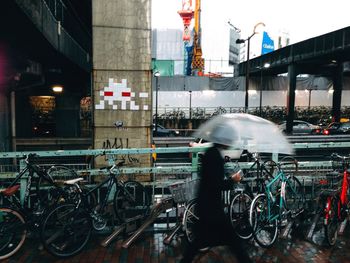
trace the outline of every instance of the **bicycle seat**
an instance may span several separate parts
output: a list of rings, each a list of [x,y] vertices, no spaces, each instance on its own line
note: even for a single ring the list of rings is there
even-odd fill
[[[7,196],[11,196],[17,192],[19,190],[20,186],[21,185],[14,185],[14,186],[6,188],[7,189],[1,189],[0,191],[3,195]]]
[[[73,179],[65,181],[64,180],[64,184],[69,185],[73,185],[80,181],[85,180],[82,178],[75,178],[77,179]]]

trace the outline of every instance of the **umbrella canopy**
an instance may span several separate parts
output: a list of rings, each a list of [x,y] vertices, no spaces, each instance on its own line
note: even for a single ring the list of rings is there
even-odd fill
[[[200,126],[198,130],[194,134],[195,137],[202,138],[211,142],[224,145],[231,146],[236,149],[247,150],[251,152],[263,152],[274,153],[293,154],[293,150],[291,145],[283,134],[274,123],[260,117],[244,113],[234,113],[230,114],[224,114],[216,116],[212,118]]]

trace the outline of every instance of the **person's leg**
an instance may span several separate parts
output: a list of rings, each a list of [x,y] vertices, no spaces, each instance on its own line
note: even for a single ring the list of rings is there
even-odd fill
[[[229,247],[231,252],[236,255],[237,258],[240,263],[249,263],[253,262],[248,255],[247,251],[243,244],[243,240],[240,239],[233,229],[231,227],[232,231],[228,231],[228,234],[229,232],[231,236],[230,240],[229,238],[227,244]]]
[[[221,221],[221,232],[222,240],[224,244],[229,246],[230,251],[236,256],[238,261],[241,263],[251,263],[252,261],[249,257],[245,247],[244,247],[243,243],[244,241],[238,237],[231,224],[231,223],[227,217]]]
[[[194,258],[199,250],[199,247],[197,242],[193,242],[192,244],[188,244],[188,245],[185,249],[182,259],[181,258],[180,263],[191,263]]]

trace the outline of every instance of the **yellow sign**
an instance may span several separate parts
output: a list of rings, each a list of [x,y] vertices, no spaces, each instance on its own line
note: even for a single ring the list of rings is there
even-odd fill
[[[156,161],[157,157],[157,153],[155,151],[153,154],[152,152],[152,157],[153,161]],[[153,149],[157,149],[156,148],[155,144],[152,144],[151,148]]]

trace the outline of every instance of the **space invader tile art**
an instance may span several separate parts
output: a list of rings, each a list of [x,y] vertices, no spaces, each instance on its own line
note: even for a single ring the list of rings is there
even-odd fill
[[[149,94],[148,92],[140,92],[138,93],[132,92],[131,88],[127,86],[127,79],[122,79],[121,83],[115,82],[113,78],[109,78],[108,86],[103,88],[103,90],[99,91],[100,98],[99,104],[95,104],[95,109],[105,109],[109,108],[106,105],[112,106],[112,109],[115,110],[119,109],[122,110],[148,110],[149,106],[146,104],[142,105],[142,107],[136,104],[135,100],[132,99],[137,95],[141,100],[148,98]]]

